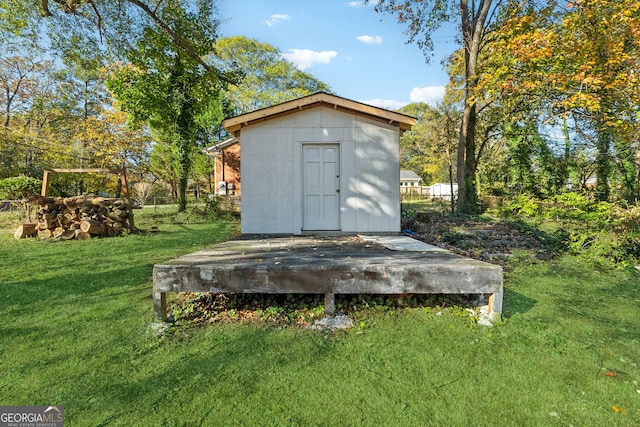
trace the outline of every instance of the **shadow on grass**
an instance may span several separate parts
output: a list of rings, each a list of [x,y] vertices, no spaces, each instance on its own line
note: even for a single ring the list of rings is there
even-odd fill
[[[156,394],[163,394],[181,384],[183,388],[192,388],[193,393],[207,389],[216,378],[223,378],[231,387],[222,393],[218,398],[232,397],[238,395],[249,396],[259,389],[258,385],[271,372],[280,371],[292,364],[302,368],[306,366],[313,366],[330,354],[335,353],[335,343],[322,337],[289,330],[285,333],[273,328],[245,326],[241,327],[228,326],[224,328],[214,330],[215,336],[207,332],[202,336],[196,336],[197,343],[186,331],[178,331],[172,338],[172,342],[149,354],[147,360],[140,363],[148,363],[149,369],[133,381],[127,380],[110,385],[116,390],[120,390],[123,396],[141,395],[145,393]],[[183,338],[189,337],[188,344],[194,350],[185,352]],[[291,345],[292,334],[295,334],[295,345]],[[189,391],[180,389],[179,393],[184,393]]]
[[[537,304],[537,300],[536,300],[514,290],[505,287],[504,293],[503,312],[503,317],[508,318],[517,314],[523,314],[529,311]]]
[[[640,334],[637,303],[640,299],[640,289],[638,277],[635,273],[630,277],[621,272],[610,272],[606,274],[593,272],[589,275],[582,275],[572,280],[568,278],[565,279],[567,283],[563,291],[558,293],[556,297],[556,303],[559,311],[564,317],[589,324],[595,332],[594,337],[626,343],[633,343],[640,344]]]
[[[79,271],[75,274],[54,277],[40,280],[28,279],[11,283],[2,287],[0,297],[5,300],[4,309],[17,305],[22,310],[28,311],[29,303],[44,304],[52,307],[70,297],[81,297],[100,292],[104,292],[105,304],[108,304],[108,298],[131,293],[131,285],[149,283],[153,266],[132,266],[125,268],[110,268],[102,271],[89,273],[85,271]]]
[[[582,341],[586,345],[604,348],[614,342],[624,346],[640,345],[640,330],[638,326],[637,303],[640,299],[640,282],[636,273],[622,270],[598,271],[588,266],[579,258],[571,256],[563,256],[552,262],[526,266],[516,269],[508,275],[510,286],[505,295],[505,316],[510,317],[530,310],[529,321],[545,325],[546,330],[552,330],[559,334],[566,330],[570,330],[573,338]]]

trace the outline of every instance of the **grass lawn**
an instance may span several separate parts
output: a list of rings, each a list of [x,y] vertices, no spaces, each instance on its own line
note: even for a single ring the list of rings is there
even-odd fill
[[[0,232],[0,405],[63,405],[68,426],[180,426],[229,425],[412,426],[416,425],[477,426],[633,426],[640,425],[640,275],[632,271],[598,273],[568,256],[554,261],[517,266],[506,275],[505,322],[491,329],[476,325],[460,308],[431,307],[395,310],[373,308],[357,313],[356,328],[348,332],[324,333],[301,328],[258,324],[220,323],[204,326],[176,326],[160,338],[152,334],[151,265],[228,238],[238,229],[234,223],[221,221],[203,224],[160,224],[160,233],[68,242],[14,241],[9,227]],[[143,217],[136,222],[143,229],[146,223]]]

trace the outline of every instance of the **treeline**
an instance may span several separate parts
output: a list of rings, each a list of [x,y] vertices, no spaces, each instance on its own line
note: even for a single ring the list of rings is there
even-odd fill
[[[127,168],[133,191],[144,199],[161,189],[178,199],[181,210],[185,209],[188,191],[210,192],[213,166],[202,150],[225,136],[221,120],[234,114],[331,88],[288,63],[273,46],[243,37],[221,38],[217,30],[221,20],[215,3],[189,0],[170,0],[151,5],[143,1],[35,2],[25,1],[0,2],[0,89],[0,179],[19,175],[41,177],[43,168]],[[64,196],[88,192],[112,194],[118,180],[103,176],[66,175],[57,177],[49,184],[52,194]]]
[[[185,208],[187,190],[209,191],[211,165],[201,149],[226,136],[220,125],[223,118],[331,88],[287,62],[273,46],[243,37],[222,38],[217,31],[222,18],[212,1],[168,0],[150,6],[142,0],[37,2],[0,0],[0,87],[0,178],[20,175],[39,177],[43,168],[128,167],[133,189],[150,196],[159,181]],[[514,196],[526,193],[542,199],[567,191],[585,191],[597,200],[636,203],[640,194],[640,6],[638,0],[553,0],[548,2],[492,0],[461,5],[456,1],[376,1],[378,11],[390,13],[409,26],[410,41],[416,42],[428,55],[433,46],[432,32],[445,21],[459,22],[463,48],[446,60],[450,81],[444,102],[437,107],[411,103],[402,110],[419,118],[419,124],[402,138],[401,165],[422,175],[426,184],[456,180],[460,187],[458,210],[471,213],[479,208],[480,195]],[[66,176],[52,182],[52,191],[62,196],[109,190],[116,182],[103,177]]]
[[[487,194],[506,196],[525,194],[546,197],[568,190],[586,191],[596,200],[636,203],[640,194],[640,5],[636,0],[523,1],[489,0],[480,2],[382,0],[375,2],[377,10],[395,15],[407,28],[407,35],[425,51],[428,61],[434,44],[430,34],[446,21],[457,23],[463,48],[446,60],[450,78],[445,103],[434,110],[423,106],[408,106],[406,112],[417,111],[423,121],[413,134],[403,140],[403,165],[422,175],[427,182],[447,180],[451,164],[460,186],[458,209],[467,212],[477,211],[479,196]],[[452,129],[449,124],[452,120],[459,124]]]

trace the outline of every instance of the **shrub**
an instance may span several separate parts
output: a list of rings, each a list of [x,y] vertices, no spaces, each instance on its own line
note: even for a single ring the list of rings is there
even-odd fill
[[[40,194],[42,184],[41,180],[23,175],[7,178],[0,180],[0,199],[9,200],[23,200],[36,195]]]
[[[539,201],[533,197],[525,194],[517,195],[517,198],[506,203],[505,208],[509,210],[517,216],[523,216],[529,219],[534,220],[538,219],[539,215],[539,207],[540,209]]]
[[[556,230],[553,234],[571,253],[578,256],[590,265],[602,269],[625,266],[631,263],[637,263],[640,259],[640,206],[625,208],[611,203],[593,201],[579,193],[563,193],[542,201],[522,194],[507,204],[508,211],[517,217],[538,224],[552,225]]]

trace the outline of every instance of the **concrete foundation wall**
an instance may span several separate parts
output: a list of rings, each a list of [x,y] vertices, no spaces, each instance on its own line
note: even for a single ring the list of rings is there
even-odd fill
[[[303,225],[302,192],[302,154],[304,144],[338,144],[340,151],[340,230],[347,232],[397,232],[400,228],[399,149],[400,132],[396,127],[324,107],[318,107],[243,128],[240,136],[242,149],[241,174],[243,183],[242,196],[242,232],[246,234],[265,233],[301,234]]]

